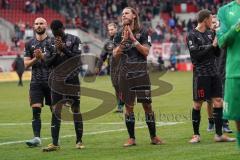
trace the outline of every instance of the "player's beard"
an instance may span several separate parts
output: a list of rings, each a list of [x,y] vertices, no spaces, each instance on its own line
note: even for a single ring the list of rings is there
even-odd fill
[[[132,19],[128,19],[124,21],[123,22],[123,26],[130,25],[130,27],[133,21]]]
[[[43,28],[40,30],[36,29],[35,31],[38,35],[42,35],[47,31],[45,30],[47,29]]]

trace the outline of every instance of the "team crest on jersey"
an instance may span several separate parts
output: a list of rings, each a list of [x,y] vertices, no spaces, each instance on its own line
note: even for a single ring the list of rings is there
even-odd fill
[[[138,33],[136,35],[136,39],[140,39],[141,35],[142,34]]]
[[[71,43],[71,41],[67,41],[66,44],[67,47],[71,46],[72,41]]]
[[[213,40],[212,35],[208,35],[208,38],[212,40]]]

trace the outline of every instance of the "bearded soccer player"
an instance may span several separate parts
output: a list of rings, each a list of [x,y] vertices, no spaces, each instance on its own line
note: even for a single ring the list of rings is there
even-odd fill
[[[70,93],[65,90],[61,93],[55,90],[55,88],[51,88],[52,105],[53,107],[52,112],[51,131],[52,139],[52,143],[47,146],[48,147],[43,148],[43,152],[48,152],[55,151],[60,149],[59,140],[59,136],[61,121],[61,111],[56,107],[58,103],[67,99],[72,101],[71,110],[73,114],[72,115],[74,123],[76,138],[76,144],[75,149],[82,149],[85,147],[82,142],[83,129],[83,125],[82,116],[80,112],[80,84],[78,74],[79,76],[79,71],[81,66],[72,72],[68,70],[69,66],[64,66],[65,63],[70,59],[77,57],[82,53],[79,49],[79,46],[81,42],[79,38],[73,35],[64,32],[64,27],[63,23],[59,20],[53,20],[50,26],[54,37],[51,43],[53,47],[48,49],[44,58],[47,64],[52,70],[52,74],[59,66],[63,66],[66,68],[67,72],[69,72],[65,78],[64,83],[66,82],[67,85],[71,85],[76,86],[79,95],[69,95]],[[61,78],[57,77],[53,77],[49,78],[53,86],[59,84],[59,82],[63,75],[55,75],[61,77]],[[60,88],[63,87],[64,84],[61,84]],[[75,64],[70,64],[73,65]]]
[[[100,71],[104,61],[108,58],[110,67],[110,71],[111,79],[113,86],[114,87],[117,100],[118,109],[114,112],[118,113],[122,113],[123,111],[124,102],[119,98],[119,92],[118,77],[119,65],[115,59],[112,55],[113,49],[113,39],[115,35],[117,32],[117,25],[114,23],[109,23],[107,27],[108,29],[109,38],[105,43],[99,60],[96,67],[96,73],[98,74]]]
[[[156,135],[156,131],[155,118],[151,103],[151,86],[149,76],[147,70],[147,57],[149,53],[150,45],[151,45],[148,41],[148,35],[147,31],[140,26],[138,12],[137,14],[136,10],[130,7],[128,7],[123,10],[122,14],[122,18],[123,28],[118,32],[114,38],[114,43],[115,47],[113,51],[113,54],[116,59],[120,61],[119,82],[120,91],[121,97],[124,103],[126,108],[125,119],[126,126],[128,131],[129,137],[128,141],[124,145],[124,147],[127,147],[136,145],[135,134],[135,127],[134,104],[136,98],[137,98],[137,102],[142,103],[145,112],[146,122],[148,126],[149,131],[151,140],[151,144],[158,145],[163,144],[162,140]],[[138,83],[140,85],[134,85]]]
[[[45,98],[45,104],[50,106],[51,104],[51,100],[50,89],[48,85],[49,69],[43,59],[44,54],[47,47],[47,45],[50,41],[50,39],[47,34],[46,31],[47,27],[47,23],[45,19],[43,18],[36,18],[34,22],[34,27],[35,37],[31,39],[26,43],[25,47],[24,64],[26,68],[32,67],[32,76],[31,78],[29,94],[30,104],[32,108],[32,112],[33,116],[32,121],[32,125],[34,136],[34,138],[30,140],[26,141],[26,144],[31,147],[35,147],[41,144],[40,134],[41,128],[41,106],[42,108],[44,103],[43,103]]]
[[[239,53],[240,49],[240,0],[234,0],[219,9],[218,14],[218,18],[220,22],[220,27],[217,32],[218,42],[220,47],[227,49],[226,72],[225,88],[224,99],[224,105],[223,118],[230,120],[234,120],[236,123],[237,131],[236,135],[239,148],[240,148],[240,96],[239,98],[240,90],[240,66],[239,68],[240,61],[240,57]]]
[[[223,108],[222,97],[222,85],[221,80],[217,72],[217,68],[215,64],[216,57],[220,55],[220,50],[218,47],[217,40],[215,34],[210,29],[212,25],[212,16],[213,16],[209,10],[202,10],[198,12],[197,20],[198,24],[196,28],[191,31],[187,37],[187,44],[189,49],[192,62],[194,66],[193,71],[193,97],[194,105],[192,111],[192,122],[194,133],[192,138],[188,143],[196,143],[200,142],[200,134],[199,129],[201,117],[200,110],[204,101],[211,100],[213,104],[213,117],[215,125],[215,131],[216,133],[214,137],[214,142],[232,142],[236,140],[234,138],[230,138],[225,135],[223,135],[222,130],[222,124],[223,126],[222,117]]]

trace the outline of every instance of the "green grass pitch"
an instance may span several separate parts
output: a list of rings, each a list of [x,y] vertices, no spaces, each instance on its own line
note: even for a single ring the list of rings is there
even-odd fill
[[[124,123],[122,115],[113,113],[112,111],[95,119],[85,122],[84,127],[84,134],[83,139],[86,149],[82,150],[75,149],[75,143],[74,129],[72,123],[68,122],[63,122],[61,128],[60,137],[61,150],[49,153],[42,153],[41,147],[33,148],[28,148],[23,141],[32,138],[31,117],[31,108],[29,107],[28,98],[29,82],[24,82],[24,87],[17,87],[16,82],[12,82],[0,83],[0,160],[41,160],[76,160],[74,159],[84,160],[171,160],[238,160],[240,156],[240,150],[237,150],[236,143],[217,143],[213,142],[214,133],[209,133],[206,131],[207,125],[207,117],[205,104],[202,110],[201,135],[202,140],[199,144],[191,145],[188,142],[192,135],[192,129],[190,117],[190,113],[192,104],[192,73],[170,72],[159,78],[170,83],[174,86],[172,91],[164,95],[153,97],[153,107],[155,111],[157,121],[162,123],[157,123],[157,133],[166,143],[165,145],[157,146],[150,145],[150,140],[148,131],[144,122],[144,114],[141,105],[135,105],[135,111],[137,116],[136,131],[136,138],[137,146],[129,148],[123,148],[122,146],[128,136]],[[43,147],[51,142],[50,136],[50,110],[46,105],[42,112],[42,130],[41,134],[43,139]],[[83,82],[82,86],[113,93],[113,89],[111,85],[109,76],[98,77],[94,83]],[[101,100],[91,97],[81,96],[81,108],[82,112],[87,112],[97,107]],[[231,127],[235,129],[234,123],[231,123]],[[235,136],[233,133],[229,136]]]

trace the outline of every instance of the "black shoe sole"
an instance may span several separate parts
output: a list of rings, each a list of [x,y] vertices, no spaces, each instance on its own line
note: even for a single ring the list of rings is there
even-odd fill
[[[29,142],[26,142],[26,145],[31,148],[32,148],[40,146],[41,145],[35,144],[33,144]]]
[[[44,152],[51,152],[56,151],[58,150],[41,150]]]
[[[119,111],[117,110],[112,113],[123,113],[123,111]]]
[[[233,133],[233,131],[222,131],[225,133]]]

